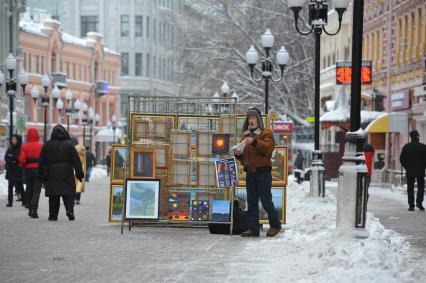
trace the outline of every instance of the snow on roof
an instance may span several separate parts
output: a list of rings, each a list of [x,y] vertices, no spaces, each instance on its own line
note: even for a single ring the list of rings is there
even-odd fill
[[[84,46],[85,47],[89,47],[87,44],[87,40],[85,39],[80,38],[67,33],[62,32],[62,38],[64,42],[76,45]]]
[[[106,47],[104,47],[104,51],[107,53],[116,55],[120,55],[120,53],[110,49]]]
[[[43,36],[47,36],[46,34],[42,32],[42,29],[43,25],[39,23],[36,23],[32,21],[26,22],[28,21],[22,21],[22,19],[19,23],[19,27],[24,31],[35,34]]]
[[[331,111],[333,108],[335,104],[335,100],[329,100],[325,102],[325,106],[327,111]]]

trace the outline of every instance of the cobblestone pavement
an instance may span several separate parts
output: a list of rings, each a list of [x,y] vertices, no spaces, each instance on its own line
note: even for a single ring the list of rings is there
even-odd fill
[[[120,224],[108,223],[107,216],[109,193],[109,187],[106,179],[91,182],[82,197],[81,205],[75,207],[76,221],[69,221],[66,216],[62,202],[57,223],[48,221],[48,199],[43,195],[40,200],[39,219],[32,219],[27,216],[27,210],[19,206],[21,203],[14,202],[13,208],[6,208],[4,196],[0,201],[0,282],[169,282],[187,282],[193,279],[205,282],[228,277],[223,264],[230,263],[223,257],[240,252],[247,243],[238,236],[212,235],[204,228],[183,229],[158,227],[134,227],[130,232],[126,229],[123,235],[120,234]]]
[[[420,251],[420,254],[426,255],[426,215],[425,211],[421,211],[416,208],[414,212],[408,211],[407,195],[399,192],[393,193],[392,195],[386,194],[386,190],[390,190],[390,188],[383,189],[381,188],[375,188],[374,186],[370,188],[370,197],[368,203],[368,210],[372,212],[386,228],[391,229],[407,237],[407,239],[414,248]],[[422,204],[426,207],[426,201]]]

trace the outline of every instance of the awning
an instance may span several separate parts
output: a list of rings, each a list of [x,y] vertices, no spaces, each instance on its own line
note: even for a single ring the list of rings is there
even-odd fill
[[[114,134],[113,128],[103,128],[97,132],[96,135],[96,142],[112,142],[116,142],[122,134],[121,130],[118,128],[115,129],[115,133]],[[115,141],[114,140],[115,137]]]
[[[408,117],[407,113],[400,113],[393,112],[389,113],[385,113],[371,122],[365,130],[366,133],[394,133],[398,132],[407,133],[408,131]]]

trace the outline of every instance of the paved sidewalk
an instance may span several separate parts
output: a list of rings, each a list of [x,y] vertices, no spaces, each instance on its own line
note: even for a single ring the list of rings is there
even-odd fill
[[[408,211],[407,195],[400,191],[398,191],[391,193],[389,188],[372,187],[370,189],[370,196],[368,204],[368,210],[374,214],[386,228],[394,230],[402,235],[406,236],[411,245],[422,254],[426,256],[426,215],[425,211],[421,211],[416,208],[414,212]],[[426,206],[426,202],[424,202],[424,206]]]

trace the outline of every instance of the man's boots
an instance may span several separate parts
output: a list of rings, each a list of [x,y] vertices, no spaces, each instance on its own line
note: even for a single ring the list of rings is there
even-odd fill
[[[36,209],[34,209],[30,208],[28,214],[31,218],[39,218],[38,214]]]

